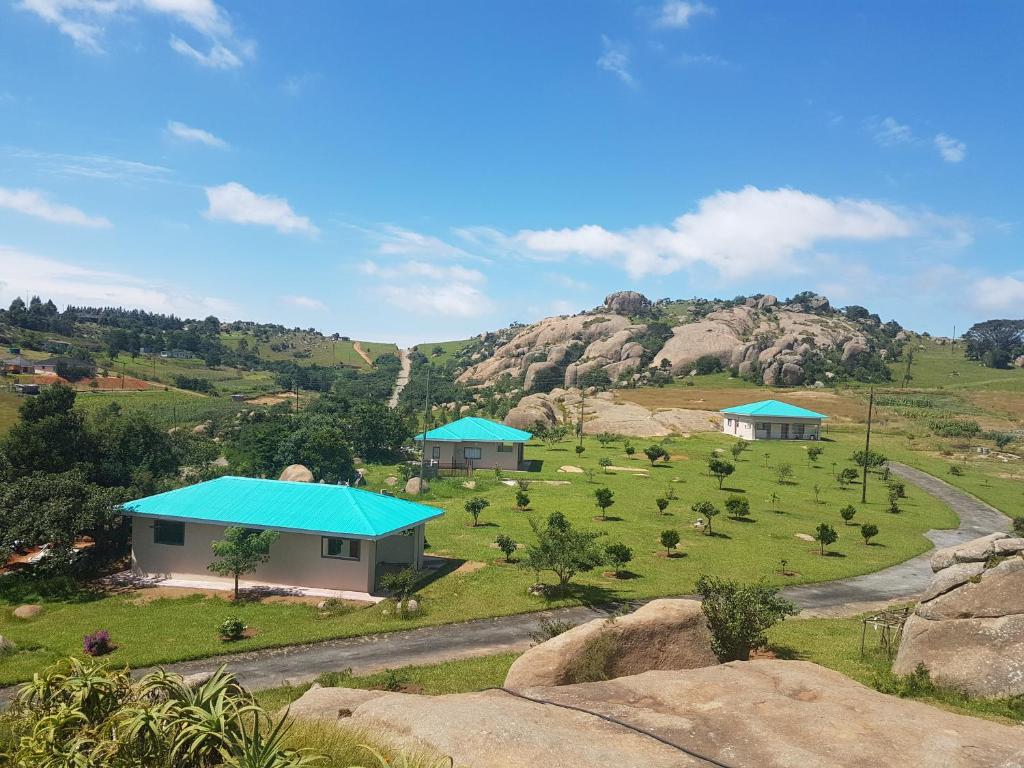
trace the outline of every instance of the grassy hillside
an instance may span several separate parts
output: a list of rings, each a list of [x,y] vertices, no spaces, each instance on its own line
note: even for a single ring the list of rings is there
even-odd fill
[[[453,359],[457,353],[473,342],[474,338],[441,342],[437,342],[421,343],[416,346],[417,350],[426,356],[433,363],[437,365],[444,365]]]
[[[982,389],[1024,392],[1024,369],[1012,369],[1002,370],[983,367],[979,362],[965,358],[961,343],[954,347],[929,338],[922,338],[908,344],[907,350],[913,352],[910,387],[932,389]],[[906,367],[905,361],[890,364],[894,383],[901,384]]]
[[[368,369],[370,365],[356,349],[357,343],[371,361],[377,356],[389,352],[397,355],[398,349],[395,344],[352,340],[334,340],[328,337],[303,331],[274,335],[267,341],[261,341],[253,334],[246,332],[233,332],[221,334],[221,338],[225,346],[236,350],[243,337],[251,350],[257,348],[262,359],[274,361],[292,361],[302,365],[316,364],[323,366],[345,365],[358,368]]]
[[[244,408],[252,408],[249,404],[235,402],[228,396],[214,397],[176,390],[148,390],[144,391],[106,392],[81,391],[76,400],[76,407],[85,412],[93,412],[110,403],[117,403],[125,413],[142,412],[160,427],[191,426],[206,420],[229,416]]]
[[[124,373],[141,379],[163,383],[173,386],[177,376],[195,377],[210,380],[219,391],[226,394],[239,393],[253,395],[269,393],[278,389],[272,373],[265,371],[243,371],[230,367],[206,368],[201,359],[167,359],[158,357],[140,356],[133,359],[129,354],[121,353],[113,361],[102,357],[98,363],[101,370],[107,366],[112,373]]]

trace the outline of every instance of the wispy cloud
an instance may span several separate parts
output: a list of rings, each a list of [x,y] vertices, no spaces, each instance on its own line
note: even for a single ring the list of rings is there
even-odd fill
[[[684,0],[666,0],[661,7],[659,12],[654,21],[656,27],[679,29],[688,27],[693,19],[702,15],[710,15],[714,14],[714,9],[700,2],[688,2]]]
[[[676,57],[677,61],[684,66],[705,66],[716,67],[726,69],[738,69],[738,65],[732,61],[715,54],[693,54],[683,53]]]
[[[599,68],[615,75],[626,84],[631,86],[635,86],[635,79],[630,71],[630,57],[628,47],[623,43],[614,41],[603,34],[601,38],[603,51],[596,63]]]
[[[890,116],[881,119],[872,118],[867,121],[868,126],[871,131],[876,142],[883,146],[893,146],[914,141],[914,135],[910,126],[899,122]]]
[[[0,187],[0,208],[5,208],[54,223],[75,225],[92,228],[108,228],[112,226],[109,220],[104,217],[92,216],[73,206],[51,202],[41,191],[26,189],[12,189]]]
[[[286,303],[304,309],[320,311],[324,311],[328,308],[325,303],[317,299],[302,295],[286,295],[281,298]]]
[[[172,136],[183,141],[203,144],[207,146],[218,148],[227,148],[228,144],[224,140],[205,130],[189,126],[183,123],[176,121],[169,121],[166,127],[167,133]]]
[[[130,19],[138,13],[148,13],[164,17],[185,25],[202,37],[210,51],[204,53],[172,33],[170,40],[171,48],[205,66],[219,68],[235,68],[254,55],[255,43],[237,37],[230,18],[226,11],[213,0],[20,0],[16,6],[33,14],[56,27],[82,50],[96,54],[105,52],[104,38],[110,25],[116,21]]]
[[[411,260],[402,264],[382,266],[373,261],[364,262],[359,268],[364,274],[380,281],[376,290],[383,299],[397,308],[419,314],[433,314],[454,317],[474,317],[486,314],[493,310],[493,302],[482,290],[481,286],[487,279],[482,272],[455,264],[441,265]]]
[[[92,269],[74,263],[56,260],[11,247],[0,245],[0,297],[5,303],[24,290],[52,299],[59,305],[95,305],[136,307],[151,311],[195,317],[202,317],[209,314],[230,315],[239,311],[233,303],[217,297],[197,296],[175,286],[118,272]]]
[[[934,143],[937,150],[944,161],[948,163],[960,163],[965,159],[967,152],[966,144],[947,135],[940,133],[934,137]]]
[[[204,213],[208,218],[228,221],[240,224],[251,224],[274,227],[279,233],[286,234],[298,233],[315,236],[319,231],[309,218],[296,214],[286,199],[270,195],[257,194],[238,182],[230,182],[223,185],[205,188],[208,201],[208,210]]]
[[[37,170],[59,176],[82,177],[123,182],[132,181],[166,181],[172,173],[171,169],[158,165],[104,155],[81,155],[49,152],[13,147],[4,147],[0,153],[14,159],[31,161]]]
[[[973,305],[980,310],[992,312],[1014,312],[1018,317],[1020,308],[1024,303],[1024,280],[1011,276],[981,278],[974,283],[970,292]]]

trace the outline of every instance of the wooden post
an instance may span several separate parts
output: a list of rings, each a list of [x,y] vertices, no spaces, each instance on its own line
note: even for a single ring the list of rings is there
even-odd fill
[[[866,503],[868,470],[868,460],[870,449],[870,441],[873,411],[873,398],[874,394],[873,387],[871,387],[869,398],[869,406],[867,424],[865,448],[863,466],[861,504]]]

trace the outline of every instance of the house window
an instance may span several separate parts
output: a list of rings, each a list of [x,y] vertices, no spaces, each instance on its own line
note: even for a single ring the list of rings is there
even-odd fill
[[[509,443],[502,443],[497,445],[497,453],[513,453],[513,445]]]
[[[360,560],[360,540],[328,537],[322,537],[322,557],[328,558],[354,560]]]
[[[184,546],[184,540],[185,528],[184,523],[164,521],[156,521],[153,526],[154,538],[154,544],[158,544],[178,546]]]
[[[756,429],[759,431],[770,432],[770,424],[762,422],[756,424]]]
[[[468,460],[477,460],[481,459],[482,455],[481,448],[477,447],[465,447],[463,450],[464,458]]]
[[[727,418],[727,426],[729,427],[733,427],[734,425],[734,419],[732,418]]]
[[[781,439],[786,440],[784,439],[789,439],[789,429],[790,425],[785,423],[780,425],[781,433]]]
[[[794,424],[792,428],[793,430],[793,435],[795,439],[802,439],[804,436],[805,428],[805,424]]]
[[[439,460],[441,455],[441,450],[440,446],[433,446],[431,450],[431,458],[435,460]]]

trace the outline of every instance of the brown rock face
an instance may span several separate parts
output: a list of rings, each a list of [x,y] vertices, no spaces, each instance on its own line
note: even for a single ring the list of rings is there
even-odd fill
[[[531,395],[521,399],[516,407],[510,410],[504,420],[505,425],[520,429],[529,430],[539,422],[549,427],[555,425],[558,421],[558,414],[550,399],[543,395]]]
[[[606,309],[617,314],[630,315],[635,315],[647,310],[651,307],[651,303],[643,294],[633,291],[622,291],[613,293],[607,296],[604,301],[604,305]]]
[[[612,717],[723,764],[741,768],[870,768],[1019,766],[1024,749],[1024,733],[1020,728],[950,713],[925,704],[880,694],[839,674],[807,662],[764,660],[676,671],[655,671],[602,682],[524,690],[522,694],[548,703],[540,703],[495,690],[468,694],[427,696],[355,690],[313,688],[290,707],[292,716],[328,719],[344,727],[370,728],[399,747],[432,749],[469,768],[506,768],[524,766],[551,768],[702,768],[709,763],[641,732],[601,719],[593,713]],[[352,713],[339,721],[339,710]]]
[[[1024,694],[1024,539],[1010,539],[1006,534],[995,534],[933,553],[932,562],[937,572],[906,626],[892,671],[904,675],[912,673],[920,663],[925,665],[936,682],[981,697],[1006,697]],[[992,557],[1006,557],[992,567],[986,567]]]
[[[314,477],[311,471],[303,465],[299,464],[294,464],[286,467],[279,476],[279,480],[297,482],[305,482],[309,483],[314,482]]]
[[[628,616],[611,621],[599,619],[574,628],[532,648],[514,662],[505,680],[505,687],[517,689],[539,686],[556,686],[585,681],[577,679],[588,655],[594,655],[595,643],[600,639],[610,639],[602,649],[607,655],[603,668],[604,675],[611,679],[651,670],[686,669],[719,664],[711,648],[711,636],[698,601],[690,600],[660,599],[652,601]]]

